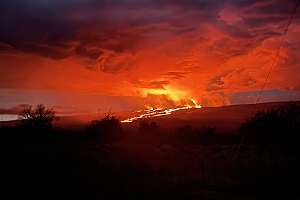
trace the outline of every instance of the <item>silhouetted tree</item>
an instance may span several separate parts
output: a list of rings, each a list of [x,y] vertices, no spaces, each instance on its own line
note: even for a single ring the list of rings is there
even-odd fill
[[[292,102],[289,102],[271,109],[264,111],[259,111],[255,113],[253,117],[249,118],[246,122],[241,124],[238,130],[241,135],[247,135],[249,139],[256,143],[282,143],[299,142],[300,137],[300,106],[299,106]]]
[[[121,123],[119,119],[113,116],[111,116],[107,115],[107,116],[100,119],[98,119],[91,121],[87,128],[87,131],[91,136],[96,138],[102,142],[108,142],[117,140],[121,137],[123,132],[123,128]]]
[[[141,122],[140,120],[139,127],[139,132],[142,133],[154,133],[158,131],[159,129],[160,131],[160,126],[156,124],[158,123],[154,122],[150,122],[152,123],[147,122],[144,118]]]
[[[32,106],[28,106],[24,107],[20,114],[21,118],[20,116],[21,122],[16,126],[18,127],[24,129],[22,130],[35,131],[44,131],[51,130],[53,127],[53,120],[57,120],[58,118],[53,110],[53,108],[50,109],[46,108],[43,104],[39,104],[34,108],[36,109],[32,109]]]

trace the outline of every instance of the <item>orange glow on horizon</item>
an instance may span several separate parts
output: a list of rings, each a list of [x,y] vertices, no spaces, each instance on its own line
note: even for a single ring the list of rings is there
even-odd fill
[[[201,105],[197,105],[193,107],[191,106],[182,107],[166,109],[160,108],[153,109],[155,108],[150,108],[146,110],[141,110],[133,112],[133,114],[137,113],[144,112],[144,114],[140,114],[139,116],[129,118],[121,121],[123,123],[128,123],[138,119],[145,118],[156,117],[170,115],[174,112],[180,110],[184,110],[194,108],[201,108]]]

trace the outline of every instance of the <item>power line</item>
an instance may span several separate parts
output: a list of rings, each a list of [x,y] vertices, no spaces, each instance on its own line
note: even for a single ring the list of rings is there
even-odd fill
[[[277,57],[279,53],[285,37],[292,20],[292,19],[294,15],[300,0],[298,0],[295,6],[292,14],[289,21],[286,29],[283,36],[281,41],[274,58],[271,66],[264,83],[262,88],[259,94],[253,110],[251,116],[253,116],[256,109],[258,103],[261,97],[263,91],[266,85],[268,79],[275,63]],[[244,134],[243,136],[240,143],[236,153],[235,157],[237,157],[239,150],[244,139]]]
[[[280,49],[282,45],[287,32],[290,25],[293,17],[295,13],[297,7],[300,0],[298,0],[296,4],[291,17],[288,24],[283,36],[283,37],[280,43],[279,48],[278,48],[275,56],[270,69],[268,73],[265,81],[259,95],[252,114],[253,116],[253,112],[254,113],[261,96],[264,89],[266,85],[267,81],[269,77],[273,67],[275,63],[275,61],[279,53]]]

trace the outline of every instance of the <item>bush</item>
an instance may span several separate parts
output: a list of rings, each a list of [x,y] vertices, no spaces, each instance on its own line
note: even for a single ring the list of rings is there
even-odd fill
[[[59,118],[55,116],[55,112],[51,109],[47,109],[43,104],[38,104],[35,109],[32,109],[32,106],[28,106],[23,108],[22,112],[20,114],[21,118],[20,116],[21,121],[17,126],[21,131],[38,132],[47,132],[52,130],[53,128],[53,120],[57,120]]]
[[[144,118],[144,120],[140,121],[139,126],[139,133],[154,133],[159,131],[160,130],[160,126],[156,124],[158,123],[154,122],[150,122],[152,123],[147,122]]]
[[[99,119],[91,121],[87,128],[87,131],[89,135],[98,139],[99,141],[104,142],[109,142],[119,140],[122,135],[123,131],[123,128],[119,119],[113,116],[106,115],[108,116],[101,118],[103,119]]]
[[[245,135],[253,141],[251,142],[260,143],[289,143],[298,142],[300,133],[300,106],[298,106],[294,103],[290,102],[265,111],[259,111],[255,113],[253,117],[249,118],[246,122],[241,124],[238,130],[240,134]]]
[[[216,138],[216,132],[215,134],[216,128],[217,127],[204,126],[199,129],[198,128],[194,131],[196,131],[197,139],[198,139],[200,144],[204,145],[213,143],[215,138]]]
[[[194,127],[190,125],[184,125],[184,126],[177,128],[177,130],[175,132],[175,136],[178,140],[182,142],[195,143],[204,145],[213,143],[216,137],[216,132],[215,134],[216,128],[217,127],[203,126],[204,127],[194,129]]]
[[[186,124],[181,127],[178,127],[176,130],[174,134],[177,139],[178,140],[182,142],[186,142],[190,143],[191,142],[195,142],[197,138],[196,139],[195,131],[193,127],[193,126]]]

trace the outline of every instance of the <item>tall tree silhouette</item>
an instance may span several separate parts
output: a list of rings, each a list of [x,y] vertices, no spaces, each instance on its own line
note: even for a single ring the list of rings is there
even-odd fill
[[[56,117],[55,113],[52,108],[50,109],[46,108],[43,104],[39,104],[34,108],[36,109],[32,109],[32,106],[28,106],[24,107],[20,114],[21,121],[18,125],[18,126],[27,130],[34,130],[38,131],[51,130],[53,127],[53,120],[59,119]]]

